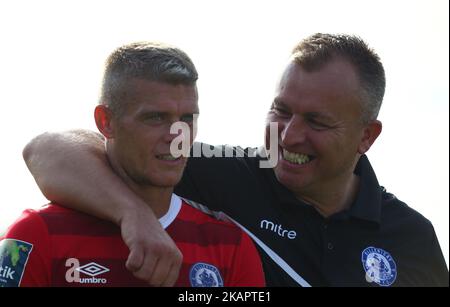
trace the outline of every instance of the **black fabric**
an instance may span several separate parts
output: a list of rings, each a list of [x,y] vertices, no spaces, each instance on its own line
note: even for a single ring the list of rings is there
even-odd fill
[[[334,215],[325,219],[311,206],[298,200],[290,191],[278,182],[272,169],[260,168],[261,156],[254,154],[254,150],[221,146],[214,149],[223,153],[232,151],[237,157],[224,158],[216,157],[191,157],[188,163],[182,180],[175,191],[178,195],[196,201],[215,211],[222,211],[241,224],[275,252],[312,286],[374,286],[387,285],[366,278],[366,271],[363,266],[363,250],[372,247],[381,249],[391,256],[396,266],[397,274],[391,286],[449,286],[449,274],[432,225],[428,220],[392,195],[379,185],[375,174],[366,156],[362,156],[355,170],[360,179],[360,185],[356,200],[349,210]],[[299,286],[265,252],[260,250],[264,265],[268,286]]]

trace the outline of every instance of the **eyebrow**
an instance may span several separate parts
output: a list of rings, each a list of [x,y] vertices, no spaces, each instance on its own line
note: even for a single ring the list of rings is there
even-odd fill
[[[167,112],[155,110],[144,110],[138,113],[139,116],[144,116],[156,114],[165,115],[170,114]]]
[[[280,107],[287,110],[291,110],[290,109],[285,103],[278,99],[274,99],[273,103],[271,104],[274,106]]]
[[[326,114],[318,112],[307,112],[305,115],[305,117],[313,119],[317,119],[326,121],[327,122],[335,122],[335,119],[332,117]]]
[[[306,112],[305,114],[305,118],[306,117],[314,119],[322,119],[322,120],[334,122],[335,120],[334,118],[324,113],[318,112]],[[289,111],[291,111],[291,109],[282,101],[276,98],[275,98],[272,105],[283,109]]]
[[[163,117],[167,117],[171,115],[173,113],[163,111],[153,110],[144,110],[138,114],[138,117],[142,118],[148,116],[157,114],[163,116]],[[195,112],[189,112],[181,114],[181,116],[180,117],[193,115],[196,114],[200,114],[199,109],[197,109],[193,111]]]

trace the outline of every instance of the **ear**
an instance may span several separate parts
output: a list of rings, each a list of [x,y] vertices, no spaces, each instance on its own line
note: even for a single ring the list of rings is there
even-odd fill
[[[110,139],[114,137],[113,120],[113,116],[112,112],[108,106],[104,105],[99,105],[95,108],[94,115],[96,124],[98,129],[102,134],[105,138]]]
[[[380,134],[382,130],[382,124],[379,120],[375,120],[371,122],[364,128],[362,138],[358,148],[358,153],[363,154],[367,152],[378,137]]]

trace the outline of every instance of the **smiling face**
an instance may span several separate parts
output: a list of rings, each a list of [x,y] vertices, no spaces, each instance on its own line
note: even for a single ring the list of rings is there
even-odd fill
[[[181,178],[187,157],[180,157],[176,159],[170,154],[170,144],[178,135],[170,133],[170,128],[173,123],[179,121],[187,123],[190,128],[190,145],[193,140],[192,130],[193,126],[193,115],[198,113],[198,100],[197,89],[195,85],[172,84],[154,81],[149,81],[141,79],[132,79],[129,83],[127,89],[126,102],[124,110],[119,116],[110,116],[109,125],[102,125],[109,127],[107,131],[100,129],[107,138],[108,156],[119,173],[139,186],[172,187],[176,185]],[[98,106],[96,112],[104,113],[108,111],[106,106]]]
[[[335,58],[317,70],[310,72],[305,71],[299,64],[290,63],[284,72],[277,90],[273,104],[267,118],[266,135],[266,148],[269,144],[269,122],[278,122],[278,139],[279,151],[278,162],[274,170],[279,181],[298,196],[327,192],[332,193],[348,181],[361,154],[366,151],[371,144],[367,148],[367,129],[361,122],[361,107],[359,82],[353,66],[341,58]]]

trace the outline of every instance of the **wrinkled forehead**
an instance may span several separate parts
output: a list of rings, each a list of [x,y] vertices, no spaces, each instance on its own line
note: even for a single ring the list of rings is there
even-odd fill
[[[310,71],[305,69],[300,65],[294,62],[289,63],[286,67],[281,77],[275,93],[274,102],[288,109],[292,112],[302,114],[310,112],[323,114],[337,118],[359,117],[362,109],[361,90],[357,76],[352,65],[343,61],[332,61],[315,70]]]
[[[174,84],[166,82],[156,81],[152,81],[141,79],[133,79],[128,82],[126,87],[124,90],[125,93],[123,102],[126,104],[128,109],[134,110],[139,109],[152,109],[163,112],[183,112],[198,113],[198,92],[195,84],[181,84],[183,83]]]
[[[297,63],[292,61],[287,64],[281,76],[277,85],[276,91],[278,95],[285,93],[296,96],[302,96],[310,94],[319,94],[317,93],[327,94],[332,97],[353,98],[360,97],[361,88],[358,76],[353,65],[344,59],[336,58],[312,70],[307,70]]]
[[[287,64],[281,76],[278,86],[285,86],[286,84],[307,83],[317,83],[329,85],[335,85],[336,88],[347,88],[355,90],[359,90],[359,79],[356,70],[352,64],[344,59],[340,58],[335,58],[312,69],[306,69],[299,63],[291,61]]]

